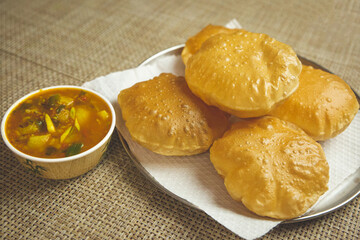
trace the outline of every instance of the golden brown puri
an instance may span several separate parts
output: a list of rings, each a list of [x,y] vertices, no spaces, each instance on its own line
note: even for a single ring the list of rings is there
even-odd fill
[[[191,155],[206,152],[216,138],[220,137],[228,127],[228,114],[227,114],[216,108],[207,105],[197,97],[191,93],[183,77],[178,77],[171,74],[164,73],[151,80],[139,83],[131,87],[120,92],[118,96],[118,101],[122,111],[123,118],[132,138],[138,143],[154,152],[164,155]]]
[[[301,215],[309,209],[328,188],[327,184],[329,179],[329,167],[320,144],[319,144],[296,126],[274,117],[265,117],[249,120],[245,120],[235,123],[220,139],[216,140],[210,149],[210,159],[218,173],[223,176],[226,189],[234,200],[240,201],[250,210],[259,215],[280,219],[290,219]]]
[[[299,79],[300,83],[298,88],[293,95],[288,98],[283,104],[273,110],[270,114],[291,122],[299,126],[309,135],[316,140],[325,140],[336,136],[347,128],[360,108],[355,95],[351,89],[340,77],[310,66],[304,66]]]
[[[189,58],[199,50],[203,42],[212,36],[213,36],[220,33],[230,33],[238,30],[234,29],[230,29],[222,26],[215,25],[210,24],[204,28],[199,32],[195,35],[191,37],[186,41],[185,46],[181,54],[182,59],[185,65]]]
[[[198,96],[205,102],[210,105],[216,106],[225,111],[241,118],[245,118],[261,116],[266,114],[281,102],[290,96],[298,88],[298,77],[301,71],[302,66],[296,54],[291,47],[272,38],[264,34],[253,33],[244,31],[238,31],[230,34],[218,34],[210,38],[203,43],[199,51],[188,60],[185,71],[185,77],[189,87],[194,94]]]

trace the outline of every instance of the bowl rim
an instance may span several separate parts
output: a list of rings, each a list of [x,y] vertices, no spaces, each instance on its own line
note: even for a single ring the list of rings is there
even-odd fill
[[[39,162],[50,163],[55,163],[71,161],[77,159],[81,158],[90,154],[99,149],[111,136],[115,128],[116,118],[115,110],[109,100],[107,99],[101,94],[91,89],[85,87],[72,85],[55,85],[57,86],[52,86],[38,89],[27,94],[21,98],[11,105],[4,115],[1,124],[1,134],[4,141],[8,148],[14,153],[19,156],[28,160]],[[106,135],[93,147],[81,153],[72,156],[59,158],[47,158],[35,157],[22,152],[13,146],[8,139],[5,132],[5,127],[6,121],[9,115],[14,109],[16,107],[27,98],[40,92],[40,91],[44,91],[52,89],[56,89],[57,88],[67,88],[78,89],[90,92],[96,95],[102,99],[106,103],[110,109],[112,115],[112,119],[110,128]]]

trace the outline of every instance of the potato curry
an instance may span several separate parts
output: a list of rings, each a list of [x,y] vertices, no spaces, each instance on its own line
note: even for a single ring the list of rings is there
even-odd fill
[[[60,158],[74,155],[87,150],[99,143],[106,135],[110,128],[112,119],[111,113],[109,107],[101,98],[90,92],[74,88],[59,88],[55,89],[42,90],[26,99],[15,108],[6,121],[6,134],[11,144],[20,151],[32,156],[44,158]]]

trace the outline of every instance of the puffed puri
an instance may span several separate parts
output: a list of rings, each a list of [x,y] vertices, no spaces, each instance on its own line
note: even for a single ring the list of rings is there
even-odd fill
[[[269,112],[290,96],[297,89],[299,82],[298,77],[301,71],[302,65],[295,52],[291,47],[272,38],[265,34],[254,33],[243,30],[239,30],[232,33],[221,33],[210,37],[202,43],[201,48],[187,60],[185,71],[185,78],[191,91],[209,105],[216,106],[222,110],[241,118],[247,118],[263,116]]]
[[[197,52],[201,47],[202,43],[206,41],[209,38],[220,33],[232,33],[236,31],[239,31],[241,29],[230,29],[223,26],[213,25],[209,24],[199,32],[193,36],[189,38],[186,42],[182,52],[181,55],[184,64],[186,65],[187,62],[189,58]]]
[[[234,200],[242,202],[248,209],[259,215],[279,219],[289,219],[297,217],[303,214],[328,190],[329,168],[325,155],[320,144],[315,141],[297,126],[274,117],[263,117],[250,120],[243,120],[232,125],[222,138],[216,140],[210,150],[210,159],[218,173],[223,177],[227,191]]]
[[[359,104],[354,93],[348,85],[339,77],[333,74],[324,71],[320,69],[314,69],[313,67],[304,65],[299,80],[300,84],[297,90],[279,106],[268,114],[293,123],[302,128],[310,136],[317,141],[323,141],[335,137],[346,129],[350,124],[359,110]]]
[[[229,126],[229,115],[216,108],[207,105],[190,91],[183,77],[176,76],[169,73],[163,73],[158,76],[150,80],[138,83],[128,89],[122,90],[118,96],[118,100],[126,126],[132,138],[137,142],[148,149],[156,153],[169,156],[177,156],[198,154],[208,150],[214,140],[222,136]]]

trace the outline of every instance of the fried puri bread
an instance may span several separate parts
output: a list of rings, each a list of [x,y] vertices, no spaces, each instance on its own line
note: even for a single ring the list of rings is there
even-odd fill
[[[265,117],[256,119],[240,121],[232,125],[231,129],[226,132],[223,137],[215,141],[210,150],[210,159],[218,173],[223,176],[226,189],[234,200],[240,201],[250,210],[259,215],[279,219],[290,219],[301,215],[309,209],[328,188],[327,184],[329,179],[329,167],[322,149],[321,145],[314,140],[298,127],[293,124],[274,117]]]
[[[117,98],[122,111],[122,115],[130,134],[135,141],[152,151],[164,155],[172,156],[179,155],[192,155],[207,151],[210,146],[216,138],[220,137],[228,127],[228,114],[227,114],[216,108],[207,105],[197,97],[191,93],[183,77],[178,77],[171,74],[163,73],[154,79],[136,84],[130,88],[121,91]]]
[[[185,65],[189,58],[199,50],[203,42],[212,36],[213,36],[220,33],[230,33],[236,31],[235,29],[230,29],[222,26],[214,25],[210,25],[212,24],[208,25],[195,35],[191,37],[186,41],[185,46],[181,54],[182,59]]]
[[[238,31],[228,34],[218,34],[211,37],[203,43],[200,49],[187,61],[185,72],[185,77],[189,87],[194,94],[198,96],[205,102],[210,105],[216,106],[225,111],[241,118],[257,117],[264,115],[270,111],[281,102],[287,98],[297,89],[299,82],[298,77],[301,71],[302,65],[296,54],[291,47],[272,38],[265,34],[261,34],[244,31]]]
[[[347,128],[355,116],[359,109],[359,105],[355,95],[349,86],[339,77],[333,74],[308,66],[303,66],[299,81],[299,86],[295,93],[291,96],[281,105],[273,110],[270,114],[295,124],[302,128],[306,133],[316,140],[325,140],[336,136]]]

